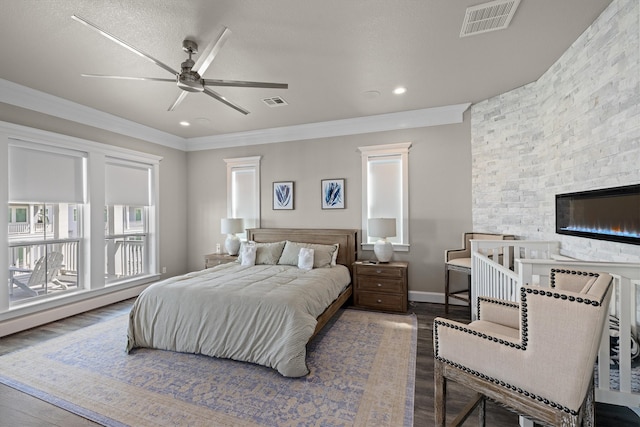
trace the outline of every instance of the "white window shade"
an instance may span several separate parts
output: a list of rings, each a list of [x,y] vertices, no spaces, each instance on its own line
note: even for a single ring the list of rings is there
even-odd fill
[[[150,169],[147,165],[128,163],[107,163],[105,166],[105,201],[106,205],[143,206],[150,206]]]
[[[362,154],[362,181],[363,185],[362,204],[362,228],[363,232],[362,241],[363,249],[371,250],[377,237],[388,237],[388,241],[394,244],[394,251],[409,251],[409,216],[408,201],[409,197],[408,176],[408,158],[409,150],[412,144],[409,142],[360,147],[359,150]],[[393,236],[377,236],[368,231],[368,220],[377,218],[396,218],[396,231]]]
[[[58,150],[49,151],[19,146],[9,145],[9,202],[78,203],[84,203],[84,153]]]
[[[253,227],[257,216],[257,207],[254,202],[258,196],[258,190],[255,177],[256,171],[252,168],[234,168],[232,173],[233,179],[233,196],[232,216],[235,218],[242,218],[251,226],[247,228]]]
[[[403,195],[402,176],[402,161],[401,156],[385,156],[370,159],[368,163],[368,199],[369,203],[368,210],[368,218],[402,218],[402,199]]]

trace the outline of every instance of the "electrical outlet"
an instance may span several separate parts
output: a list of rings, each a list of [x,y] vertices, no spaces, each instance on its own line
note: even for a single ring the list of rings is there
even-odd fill
[[[167,272],[167,268],[166,267],[162,267],[162,274],[165,274]]]

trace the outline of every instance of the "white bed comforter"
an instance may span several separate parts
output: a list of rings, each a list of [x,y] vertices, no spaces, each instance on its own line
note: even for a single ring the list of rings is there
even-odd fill
[[[127,352],[137,347],[144,347],[200,354],[255,363],[276,369],[282,376],[299,377],[309,373],[306,363],[306,345],[315,330],[317,317],[331,304],[350,282],[349,269],[340,265],[330,268],[320,268],[307,271],[284,265],[261,265],[246,267],[232,262],[214,268],[186,274],[155,283],[142,292],[132,307],[129,322]]]

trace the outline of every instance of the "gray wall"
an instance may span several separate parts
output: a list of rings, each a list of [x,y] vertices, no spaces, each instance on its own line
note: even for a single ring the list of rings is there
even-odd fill
[[[560,240],[563,254],[585,260],[639,262],[640,246],[616,243],[555,234],[555,194],[640,183],[640,3],[636,0],[615,0],[585,32],[538,81],[472,106],[471,135],[473,162],[473,227],[478,230],[510,233],[526,239]]]
[[[162,156],[163,159],[160,164],[160,233],[159,243],[160,267],[167,267],[167,272],[163,277],[185,273],[187,264],[187,228],[185,211],[187,204],[186,190],[187,184],[187,174],[186,169],[187,157],[185,152],[84,125],[13,106],[0,103],[0,121],[8,122],[39,129],[139,151]]]
[[[430,293],[441,293],[443,288],[444,266],[443,262],[445,249],[459,246],[462,232],[471,229],[471,179],[470,123],[468,112],[461,124],[355,135],[349,136],[192,152],[188,153],[188,212],[189,269],[202,268],[203,255],[214,251],[216,243],[223,243],[225,236],[220,233],[220,219],[226,216],[226,164],[222,159],[261,155],[261,227],[324,228],[361,228],[361,157],[357,147],[362,146],[406,142],[413,142],[409,157],[410,252],[394,254],[394,259],[409,261],[409,286],[414,298],[438,300],[438,296]],[[320,180],[326,178],[346,178],[346,210],[322,210],[320,204]],[[272,210],[272,185],[273,181],[294,181],[295,207],[293,211]],[[361,254],[364,258],[373,258],[373,253],[369,251]]]

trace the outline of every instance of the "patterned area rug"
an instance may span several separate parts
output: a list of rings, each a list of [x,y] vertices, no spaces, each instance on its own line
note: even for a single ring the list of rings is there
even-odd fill
[[[311,373],[306,377],[294,379],[282,377],[275,370],[247,363],[157,350],[138,349],[129,355],[125,354],[127,315],[94,325],[32,347],[0,357],[0,382],[25,392],[89,419],[108,426],[357,426],[412,426],[413,413],[417,324],[415,315],[394,315],[346,309],[340,312],[309,345],[307,361]]]

